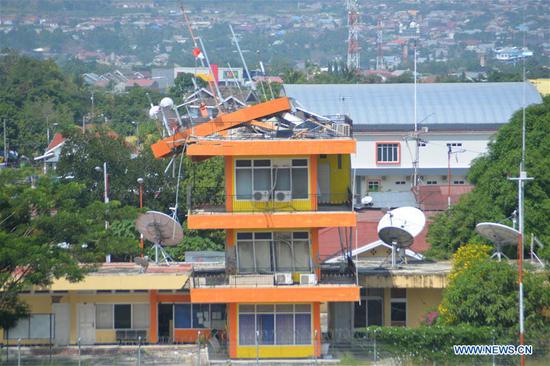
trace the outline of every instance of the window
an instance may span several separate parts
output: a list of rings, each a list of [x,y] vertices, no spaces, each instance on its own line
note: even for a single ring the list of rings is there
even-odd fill
[[[284,164],[277,164],[277,162],[266,159],[260,160],[236,160],[235,164],[236,198],[240,200],[250,200],[254,191],[291,191],[293,199],[303,199],[308,198],[309,189],[308,178],[308,159],[293,159]]]
[[[368,192],[378,192],[380,189],[380,182],[378,181],[369,181],[367,182]]]
[[[113,304],[96,304],[96,329],[113,329]]]
[[[361,288],[361,296],[362,302],[355,302],[354,321],[354,328],[362,328],[368,326],[383,326],[383,305],[384,293],[383,289],[375,288]]]
[[[192,329],[213,328],[218,326],[219,321],[224,321],[226,317],[225,304],[174,304],[174,328],[181,329]]]
[[[462,147],[462,143],[458,142],[453,142],[451,143],[447,143],[446,146],[449,147]]]
[[[129,304],[114,304],[114,325],[115,329],[129,329],[133,327],[131,325],[132,321],[131,305]]]
[[[377,163],[399,163],[399,151],[400,143],[376,143],[377,153]]]
[[[398,185],[405,185],[406,183],[406,181],[396,181],[395,184]]]
[[[458,185],[464,185],[465,183],[465,181],[463,180],[457,180],[453,181],[453,184]]]
[[[148,329],[149,325],[149,304],[96,304],[96,329]]]
[[[258,336],[258,344],[280,345],[307,344],[312,344],[311,305],[307,304],[279,304],[275,305],[239,305],[239,345],[256,345],[256,333]]]
[[[407,311],[406,296],[406,289],[401,289],[391,288],[391,300],[390,304],[391,308],[391,326],[406,326],[406,315]]]
[[[427,180],[426,183],[428,185],[436,185],[439,183],[435,180]]]
[[[19,319],[14,327],[10,328],[6,333],[8,339],[47,339],[55,337],[54,330],[52,322],[52,318],[50,314],[33,314],[28,317]]]
[[[311,254],[309,236],[309,232],[260,232],[250,233],[242,232],[237,234],[237,258],[238,268],[240,273],[262,273],[285,272],[310,272],[312,267],[311,262]]]

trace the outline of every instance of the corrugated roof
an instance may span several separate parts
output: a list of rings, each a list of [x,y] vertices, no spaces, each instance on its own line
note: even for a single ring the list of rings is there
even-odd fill
[[[368,128],[383,125],[412,125],[414,112],[413,84],[284,84],[284,90],[286,95],[297,100],[302,106],[323,115],[338,114],[346,114],[352,119],[355,127]],[[504,82],[502,83],[434,83],[417,85],[417,118],[420,125],[448,127],[455,125],[491,125],[507,123],[514,112],[522,107],[523,82]],[[541,103],[542,99],[536,88],[531,83],[525,83],[526,105]]]

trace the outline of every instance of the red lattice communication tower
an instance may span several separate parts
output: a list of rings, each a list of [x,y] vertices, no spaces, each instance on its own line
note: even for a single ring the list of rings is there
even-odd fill
[[[348,13],[348,41],[347,64],[348,68],[356,70],[360,68],[360,54],[359,37],[360,25],[359,8],[357,0],[346,0],[346,4]]]

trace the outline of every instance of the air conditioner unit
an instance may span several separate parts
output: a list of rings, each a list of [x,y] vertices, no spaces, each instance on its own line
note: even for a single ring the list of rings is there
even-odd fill
[[[300,274],[300,285],[315,285],[317,284],[316,275],[314,274]]]
[[[293,283],[292,274],[290,273],[276,273],[275,276],[275,284],[278,285],[292,285]]]
[[[351,130],[350,125],[343,123],[336,123],[338,124],[333,124],[333,129],[335,129],[338,133],[339,135],[344,136],[350,136],[351,132],[350,134]]]
[[[253,201],[260,202],[265,202],[269,201],[270,197],[269,191],[253,191],[252,198]]]
[[[275,191],[274,194],[274,200],[277,202],[287,202],[291,200],[292,198],[292,192],[290,191]]]

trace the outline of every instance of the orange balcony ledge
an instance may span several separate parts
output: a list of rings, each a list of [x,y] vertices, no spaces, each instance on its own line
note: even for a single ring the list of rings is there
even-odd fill
[[[280,303],[323,302],[352,302],[359,301],[360,295],[360,288],[354,285],[319,285],[317,286],[259,287],[249,287],[251,288],[237,287],[190,288],[191,303]]]
[[[187,220],[188,229],[286,229],[334,227],[356,227],[356,213],[352,211],[332,211],[278,212],[270,212],[266,213],[260,212],[253,213],[247,212],[195,212],[189,214]]]
[[[266,140],[201,140],[189,145],[186,152],[187,156],[196,157],[221,156],[262,156],[266,155],[273,156],[306,155],[331,154],[351,154],[356,152],[356,140],[349,138],[335,138],[333,139],[326,139]]]

